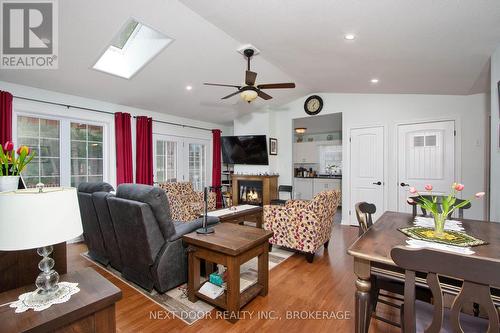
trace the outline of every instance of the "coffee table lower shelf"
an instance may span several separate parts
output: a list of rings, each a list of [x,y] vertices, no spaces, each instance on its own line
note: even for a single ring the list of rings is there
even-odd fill
[[[263,288],[264,287],[257,283],[246,289],[240,293],[240,307],[243,307],[262,292]],[[196,297],[210,303],[215,306],[226,310],[228,309],[227,302],[227,292],[224,292],[222,295],[215,299],[209,297],[203,294],[196,290],[195,295]]]

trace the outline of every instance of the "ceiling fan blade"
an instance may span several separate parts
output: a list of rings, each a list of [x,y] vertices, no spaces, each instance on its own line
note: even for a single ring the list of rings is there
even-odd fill
[[[262,84],[257,86],[258,89],[276,89],[291,88],[295,88],[295,83],[274,83],[270,84]]]
[[[273,97],[269,95],[262,91],[258,90],[257,92],[258,96],[264,99],[265,100],[273,99],[271,98]]]
[[[257,77],[257,73],[249,70],[246,71],[245,84],[247,85],[251,85],[252,87],[255,83],[256,77]]]
[[[233,93],[221,98],[222,99],[227,99],[236,95],[240,93],[240,91],[237,91]]]
[[[204,83],[204,85],[215,86],[232,87],[239,89],[241,88],[241,86],[235,85],[224,84],[208,83]]]

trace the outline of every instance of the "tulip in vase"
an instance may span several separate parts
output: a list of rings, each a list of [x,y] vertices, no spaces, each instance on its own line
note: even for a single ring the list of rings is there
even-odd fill
[[[35,155],[29,147],[22,145],[15,151],[13,142],[7,141],[6,143],[0,146],[0,192],[16,190],[18,187],[19,178],[21,173],[34,157]]]
[[[463,184],[453,183],[451,193],[439,200],[437,196],[432,195],[433,186],[430,184],[425,185],[425,191],[429,194],[424,194],[424,196],[414,187],[410,187],[409,192],[413,197],[408,198],[408,203],[418,205],[433,215],[434,221],[434,230],[433,234],[428,236],[439,238],[446,238],[446,233],[444,232],[446,220],[454,211],[468,205],[471,201],[471,199],[464,200],[457,203],[456,195],[463,190],[465,186]],[[486,192],[478,192],[473,196],[478,199],[484,196]]]

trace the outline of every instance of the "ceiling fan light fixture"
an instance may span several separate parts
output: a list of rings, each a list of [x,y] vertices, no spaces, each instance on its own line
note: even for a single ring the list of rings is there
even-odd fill
[[[258,95],[256,91],[252,90],[246,90],[242,92],[241,91],[240,97],[245,101],[249,103],[256,99]]]
[[[304,134],[306,132],[307,128],[303,127],[297,127],[299,128],[295,128],[295,132],[298,134]]]

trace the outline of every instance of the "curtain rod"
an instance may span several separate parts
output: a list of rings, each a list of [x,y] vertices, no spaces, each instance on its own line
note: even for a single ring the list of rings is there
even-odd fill
[[[37,102],[54,105],[60,106],[68,108],[73,108],[105,114],[114,115],[114,114],[115,113],[106,111],[90,108],[82,107],[54,102],[49,101],[30,98],[19,96],[14,96],[15,98],[25,100]],[[179,126],[185,128],[190,128],[208,131],[212,131],[212,129],[205,128],[194,126],[177,123],[164,121],[156,120],[153,119],[154,122],[166,124],[170,125]],[[135,119],[138,116],[134,116]]]

